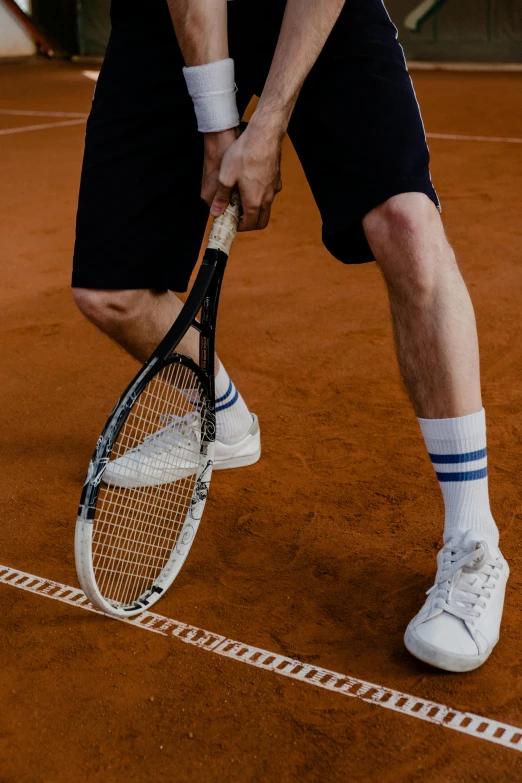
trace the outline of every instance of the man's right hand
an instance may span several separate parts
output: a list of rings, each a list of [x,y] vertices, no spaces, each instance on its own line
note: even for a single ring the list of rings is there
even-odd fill
[[[201,193],[201,197],[210,207],[212,204],[218,189],[219,183],[219,175],[223,156],[228,148],[235,142],[239,135],[239,128],[234,128],[229,130],[213,133],[208,133],[204,134],[204,163]]]

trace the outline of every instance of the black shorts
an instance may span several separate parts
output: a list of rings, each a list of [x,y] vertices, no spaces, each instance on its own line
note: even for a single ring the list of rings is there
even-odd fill
[[[209,212],[200,195],[204,146],[182,75],[183,60],[170,20],[166,0],[113,0],[111,11],[113,27],[88,121],[79,200],[73,275],[73,286],[106,289],[152,288],[185,291],[200,248]],[[374,260],[361,225],[366,212],[401,192],[422,192],[439,206],[429,175],[429,155],[419,109],[394,28],[380,0],[349,0],[300,93],[288,131],[301,162],[322,217],[325,248],[345,264]],[[239,109],[242,114],[253,95],[259,95],[268,72],[284,9],[284,0],[235,0],[228,4],[230,55],[235,59]]]

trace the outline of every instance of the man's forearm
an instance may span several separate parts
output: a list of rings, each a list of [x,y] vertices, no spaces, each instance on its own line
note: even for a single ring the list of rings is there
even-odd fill
[[[189,94],[193,101],[198,130],[206,135],[206,145],[210,136],[236,128],[240,124],[235,94],[234,63],[228,56],[227,0],[167,0],[175,32],[185,63],[183,73]],[[236,137],[233,133],[230,142]]]
[[[167,0],[177,39],[187,66],[195,66],[222,60],[228,58],[227,7],[227,0]]]
[[[278,133],[284,134],[296,101],[305,79],[316,61],[345,3],[345,0],[287,0],[286,8],[280,34],[270,70],[257,108],[252,118],[252,122],[274,130]]]

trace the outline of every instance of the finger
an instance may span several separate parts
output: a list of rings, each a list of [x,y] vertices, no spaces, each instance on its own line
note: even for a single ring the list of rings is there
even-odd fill
[[[210,214],[214,217],[221,215],[229,205],[233,186],[227,186],[220,182],[218,184],[217,190],[211,205]]]
[[[257,227],[258,230],[262,230],[266,228],[268,224],[270,219],[271,209],[271,205],[266,206],[262,206],[259,212],[258,222]]]
[[[212,203],[217,190],[217,179],[213,176],[211,180],[204,180],[202,184],[201,193],[201,197],[204,202],[210,207]]]
[[[240,220],[238,228],[239,231],[248,231],[255,230],[257,226],[259,215],[260,208],[258,207],[246,206],[248,207],[243,206],[243,214]]]

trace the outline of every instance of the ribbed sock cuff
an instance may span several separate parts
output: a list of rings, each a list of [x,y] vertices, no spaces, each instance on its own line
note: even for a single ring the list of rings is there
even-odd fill
[[[460,443],[478,443],[477,448],[486,447],[486,426],[485,411],[483,407],[480,411],[460,417],[440,419],[418,419],[421,429],[429,451],[435,453],[444,453],[441,447],[445,444],[454,444],[457,450]]]

